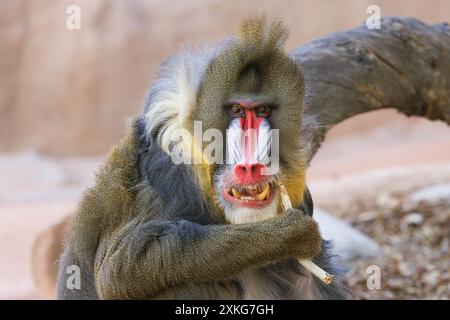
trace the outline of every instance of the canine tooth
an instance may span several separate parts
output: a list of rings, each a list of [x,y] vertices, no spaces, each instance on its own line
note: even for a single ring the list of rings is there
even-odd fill
[[[264,190],[259,194],[255,196],[256,199],[260,201],[264,200],[268,197],[269,191],[270,189],[268,184],[266,184]]]
[[[234,197],[239,199],[240,197],[241,199],[241,194],[234,188],[232,188],[232,193]]]
[[[268,190],[267,193],[267,194],[264,200],[268,200],[270,196],[270,188],[266,189]]]

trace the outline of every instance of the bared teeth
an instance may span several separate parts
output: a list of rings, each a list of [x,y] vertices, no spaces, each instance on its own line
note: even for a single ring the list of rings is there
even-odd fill
[[[250,201],[263,201],[268,199],[270,195],[270,183],[262,183],[264,184],[250,185],[246,186],[242,188],[242,193],[232,187],[226,189],[227,193],[235,198],[245,202]]]
[[[270,188],[268,183],[264,184],[264,187],[262,192],[255,196],[256,199],[260,201],[266,200],[268,197]]]
[[[241,194],[234,188],[231,189],[231,190],[234,197],[239,199],[241,198]]]
[[[260,186],[259,184],[256,191],[258,194],[262,192],[264,188],[263,185],[260,184]]]

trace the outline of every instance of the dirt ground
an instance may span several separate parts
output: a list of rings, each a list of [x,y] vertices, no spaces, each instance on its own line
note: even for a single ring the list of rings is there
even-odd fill
[[[352,290],[351,297],[355,299],[450,299],[450,255],[449,251],[450,229],[450,201],[440,201],[436,203],[423,202],[419,204],[405,208],[405,195],[397,194],[373,206],[361,205],[354,210],[340,213],[358,229],[378,242],[381,246],[383,256],[365,261],[356,261],[346,276],[346,283]],[[368,289],[368,267],[374,265],[380,267],[380,284],[379,288]]]

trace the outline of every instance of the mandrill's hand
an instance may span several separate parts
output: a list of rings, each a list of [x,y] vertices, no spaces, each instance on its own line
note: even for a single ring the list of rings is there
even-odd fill
[[[283,235],[282,237],[286,242],[286,246],[284,247],[288,249],[287,255],[296,257],[300,259],[311,259],[320,253],[321,249],[322,241],[318,225],[312,218],[299,209],[288,209],[283,214],[279,221],[281,226],[280,231]]]

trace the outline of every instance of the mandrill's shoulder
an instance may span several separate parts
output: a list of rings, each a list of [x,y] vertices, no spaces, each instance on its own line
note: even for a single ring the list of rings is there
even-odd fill
[[[139,180],[139,174],[138,165],[140,148],[142,144],[142,133],[143,131],[141,122],[139,118],[132,118],[128,124],[126,130],[124,137],[120,141],[111,151],[102,167],[98,170],[96,184],[103,187],[117,187],[127,189],[131,189],[136,186]]]
[[[88,190],[83,199],[83,203],[95,201],[97,203],[87,203],[92,207],[101,206],[109,216],[115,212],[123,213],[123,210],[132,209],[135,196],[134,190],[138,184],[140,179],[138,161],[139,163],[139,154],[141,145],[142,131],[141,123],[138,118],[133,118],[128,124],[124,136],[116,146],[110,152],[105,161],[96,174],[96,181],[94,187]]]
[[[107,232],[116,228],[120,225],[135,212],[136,202],[136,193],[134,190],[139,182],[139,170],[138,165],[142,134],[139,119],[133,118],[127,126],[125,135],[121,140],[111,151],[103,164],[96,173],[96,180],[94,185],[85,192],[75,213],[74,218],[69,230],[69,237],[67,240],[73,244],[78,243],[81,247],[80,249],[82,253],[88,249],[92,250],[99,244],[94,241],[99,238],[101,233]]]

